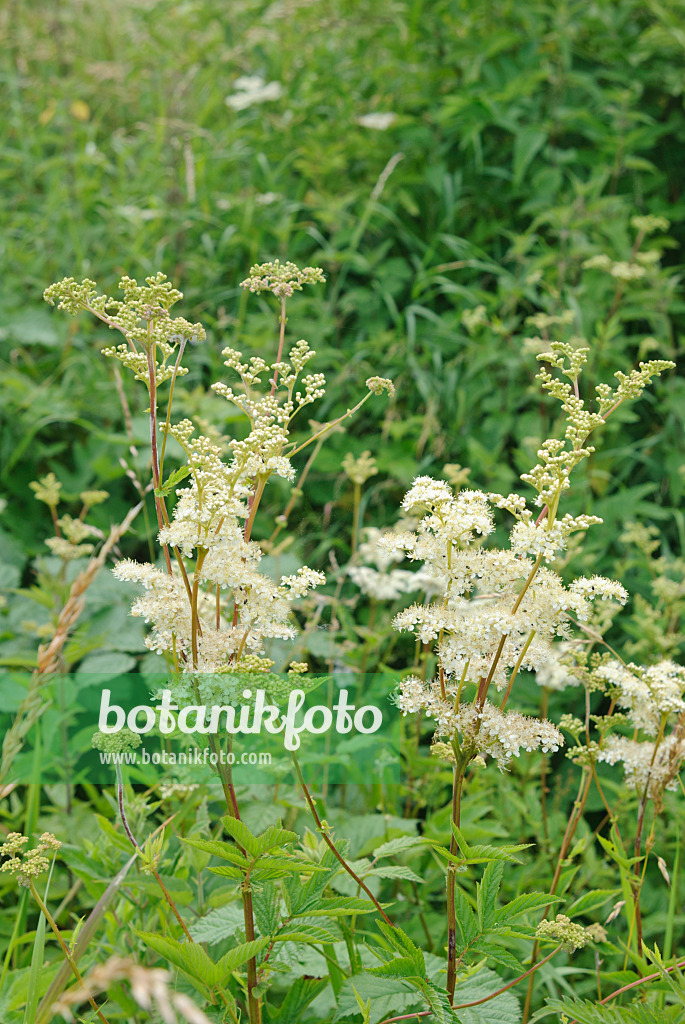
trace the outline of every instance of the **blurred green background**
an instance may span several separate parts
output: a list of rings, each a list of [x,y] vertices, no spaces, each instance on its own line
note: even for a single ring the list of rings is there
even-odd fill
[[[66,502],[85,487],[105,487],[113,496],[91,516],[103,530],[136,500],[124,466],[130,446],[110,364],[96,353],[112,337],[98,325],[51,311],[41,299],[44,286],[66,275],[92,277],[110,293],[122,272],[138,278],[162,269],[185,294],[177,313],[207,325],[208,342],[188,352],[189,375],[179,384],[179,409],[229,436],[236,427],[226,404],[206,391],[211,381],[228,378],[219,352],[228,343],[248,354],[276,352],[276,309],[238,287],[252,263],[276,258],[323,266],[328,282],[290,301],[288,331],[313,343],[331,387],[312,413],[321,422],[353,404],[371,373],[395,379],[397,398],[370,402],[344,435],[332,436],[317,461],[291,521],[311,566],[349,558],[353,487],[339,466],[345,453],[372,450],[381,470],[363,489],[364,523],[392,523],[405,487],[418,472],[442,475],[446,464],[470,467],[469,485],[507,492],[533,463],[539,442],[555,428],[556,408],[538,392],[536,355],[546,339],[585,338],[593,349],[582,394],[643,358],[682,358],[681,248],[685,226],[681,181],[685,155],[683,1],[483,0],[294,0],[59,2],[8,0],[0,10],[2,79],[0,257],[2,536],[5,588],[30,581],[29,563],[52,530],[46,508],[36,503],[27,484],[51,469],[61,478]],[[579,473],[567,509],[603,515],[605,522],[573,557],[573,570],[619,572],[631,590],[649,592],[649,571],[619,539],[631,519],[658,524],[662,554],[678,554],[684,535],[683,378],[671,373],[603,428],[597,455]],[[134,437],[143,446],[147,433],[143,388],[127,391]],[[640,275],[628,281],[583,263],[600,255],[638,267]],[[631,218],[649,213],[671,223],[643,236]],[[147,552],[143,527],[125,546],[133,555]],[[275,484],[270,509],[279,512],[288,493]],[[568,321],[541,328],[538,314],[564,318]]]

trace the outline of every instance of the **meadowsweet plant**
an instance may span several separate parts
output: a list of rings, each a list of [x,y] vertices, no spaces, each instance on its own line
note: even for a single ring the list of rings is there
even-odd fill
[[[641,897],[646,866],[655,844],[655,822],[685,760],[685,670],[665,658],[653,665],[624,661],[602,639],[628,595],[623,583],[597,575],[561,577],[581,537],[602,519],[563,508],[574,469],[592,455],[594,435],[625,401],[637,399],[651,380],[674,364],[656,359],[595,388],[593,401],[583,398],[589,349],[576,341],[555,343],[546,338],[538,379],[544,391],[561,404],[561,433],[540,443],[535,466],[521,476],[534,498],[472,489],[468,469],[445,465],[446,480],[418,475],[403,498],[400,518],[389,531],[362,523],[362,490],[379,469],[371,449],[341,461],[354,492],[350,562],[339,571],[333,606],[347,616],[343,588],[348,580],[370,601],[369,635],[382,602],[400,602],[393,629],[414,638],[415,657],[393,697],[403,714],[428,718],[433,731],[429,773],[450,780],[448,846],[429,834],[397,834],[354,861],[317,807],[293,752],[295,772],[317,831],[303,840],[279,823],[256,835],[244,823],[229,761],[214,761],[228,812],[215,833],[204,810],[181,846],[201,872],[212,856],[221,862],[207,869],[233,885],[241,906],[238,939],[217,960],[203,947],[205,933],[186,920],[164,869],[168,840],[163,826],[143,842],[137,800],[127,801],[121,768],[117,766],[116,806],[139,868],[161,892],[178,938],[136,928],[138,939],[174,966],[202,998],[209,1019],[297,1021],[328,983],[317,977],[300,979],[277,1011],[269,1002],[270,988],[289,967],[288,950],[298,943],[322,948],[338,1010],[324,1000],[322,1013],[386,1023],[400,1019],[405,1008],[444,1022],[472,1022],[466,1010],[491,1003],[493,1011],[519,1021],[518,1004],[508,990],[528,978],[527,1020],[535,971],[559,954],[607,944],[607,930],[577,921],[578,909],[557,906],[565,897],[563,874],[593,781],[609,819],[611,839],[598,837],[624,879],[624,898],[605,925],[623,910],[628,932],[624,954],[643,966]],[[321,270],[276,262],[254,266],[242,287],[272,296],[279,309],[274,358],[223,349],[227,378],[213,385],[216,401],[227,402],[243,416],[244,430],[227,441],[172,411],[186,347],[205,338],[202,327],[171,315],[180,295],[163,276],[122,280],[123,300],[99,295],[94,282],[66,279],[46,290],[46,299],[73,314],[86,309],[126,339],[103,353],[144,385],[149,401],[151,487],[157,520],[159,561],[119,560],[114,576],[141,588],[130,611],[149,625],[146,644],[168,670],[170,692],[179,705],[242,703],[255,686],[280,697],[309,685],[307,663],[293,657],[285,680],[273,674],[270,642],[295,642],[294,607],[326,582],[323,572],[301,565],[275,579],[263,569],[263,555],[284,549],[287,536],[276,545],[322,442],[373,395],[394,390],[387,378],[368,377],[366,395],[333,422],[319,423],[306,415],[325,392],[326,380],[309,368],[315,355],[305,340],[287,340],[287,302],[296,291],[323,282]],[[495,765],[502,780],[528,752],[539,752],[545,857],[555,856],[544,807],[547,774],[565,753],[582,776],[547,892],[527,892],[498,907],[506,863],[520,862],[524,844],[474,844],[463,808],[464,790]],[[446,960],[431,935],[418,894],[415,903],[433,960],[400,928],[396,911],[379,899],[376,877],[417,887],[428,880],[404,864],[383,865],[384,857],[422,854],[426,876],[446,862]],[[273,476],[295,486],[268,540],[257,543],[253,536],[265,489]],[[625,804],[612,805],[598,776],[620,764],[637,820],[632,859],[623,838]],[[90,543],[82,521],[57,515],[58,484],[48,476],[36,484],[36,496],[48,505],[66,544],[78,549]],[[392,984],[400,1003],[371,1012],[355,976],[370,984]],[[356,917],[373,913],[382,936],[368,945],[369,962],[360,955]],[[115,737],[97,733],[92,744],[104,753],[133,749],[140,738],[124,731]],[[532,674],[543,696],[539,716],[519,704],[520,687]],[[533,324],[544,333],[570,325],[570,315],[543,315]],[[72,995],[74,1003],[106,988],[97,974]],[[529,967],[510,949],[511,941],[533,943]],[[344,943],[350,963],[346,995],[336,947]],[[504,984],[485,963],[502,966],[515,976]],[[567,695],[569,714],[555,715],[548,708]],[[679,595],[663,584],[664,604],[676,608]],[[358,664],[363,675],[374,640],[371,635]],[[420,727],[407,760],[421,758]],[[508,544],[490,543],[501,526],[508,530]],[[472,869],[486,865],[472,896]],[[210,732],[205,740],[214,755],[221,744]],[[193,786],[183,789],[182,799],[200,800]],[[166,996],[163,984],[154,991],[160,1008]],[[577,718],[578,696],[585,698],[585,716]],[[309,451],[299,479],[297,455]],[[114,973],[133,981],[128,966]],[[475,313],[468,330],[480,327]]]
[[[453,765],[452,835],[450,855],[458,857],[462,793],[467,767],[477,758],[494,761],[502,770],[523,751],[557,751],[565,742],[560,730],[547,720],[526,716],[508,706],[520,670],[541,671],[554,657],[553,640],[571,638],[573,620],[589,621],[594,600],[625,602],[628,594],[620,583],[600,577],[579,578],[566,585],[550,565],[572,535],[601,522],[596,516],[562,514],[560,507],[574,468],[595,451],[587,439],[624,400],[637,398],[651,379],[674,364],[659,360],[644,364],[629,374],[617,372],[618,386],[597,385],[594,410],[580,396],[579,380],[589,349],[553,342],[549,350],[537,356],[544,365],[538,376],[544,390],[560,401],[566,419],[563,437],[545,440],[538,451],[538,463],[521,478],[536,491],[533,510],[520,494],[501,495],[474,490],[454,491],[447,482],[419,476],[401,502],[404,513],[422,514],[416,530],[388,535],[379,542],[389,552],[399,551],[422,563],[432,577],[443,582],[440,597],[430,603],[411,605],[394,618],[395,629],[411,632],[424,643],[436,645],[438,672],[432,682],[412,674],[403,679],[396,701],[404,714],[422,712],[434,721],[438,754]],[[447,992],[453,998],[459,962],[465,953],[458,951],[457,890],[454,864],[447,866],[448,957]],[[496,509],[512,516],[508,548],[486,548],[483,542],[494,532]]]

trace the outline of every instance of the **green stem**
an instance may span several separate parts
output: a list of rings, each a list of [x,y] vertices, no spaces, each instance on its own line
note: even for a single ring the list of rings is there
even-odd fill
[[[456,867],[452,862],[448,862],[447,871],[447,898],[448,944],[447,991],[450,1002],[453,1002],[457,973],[456,938],[457,927],[456,912]],[[451,819],[451,824],[458,828],[460,824],[461,799],[463,787],[464,773],[462,764],[454,765]],[[452,827],[449,852],[454,856],[458,850],[457,841]]]
[[[49,924],[74,975],[82,988],[85,989],[84,979],[80,973],[69,949],[65,942],[57,925],[38,892],[32,879],[29,879],[29,887],[32,895]],[[88,1001],[98,1017],[105,1024],[110,1024],[102,1013],[92,997],[93,996],[87,996]]]
[[[320,834],[331,851],[343,868],[372,901],[385,922],[393,928],[394,925],[381,906],[379,902],[364,882],[344,859],[337,849],[330,836],[327,827],[323,825],[312,797],[306,784],[298,761],[295,753],[291,752],[292,758],[298,778],[305,797]]]

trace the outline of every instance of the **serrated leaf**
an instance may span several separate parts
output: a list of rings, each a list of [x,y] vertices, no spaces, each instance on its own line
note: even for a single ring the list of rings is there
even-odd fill
[[[389,943],[401,956],[408,955],[413,962],[414,972],[418,977],[426,977],[426,967],[423,953],[399,926],[391,926],[381,920],[377,925]]]
[[[439,989],[429,982],[426,982],[416,987],[421,991],[433,1014],[432,1021],[436,1024],[462,1024],[460,1018],[456,1013],[451,1006],[446,992]]]
[[[422,974],[417,974],[415,961],[410,956],[403,957],[399,956],[393,958],[385,963],[373,968],[368,971],[376,976],[389,978],[410,980],[420,978]]]
[[[258,857],[259,843],[257,837],[253,834],[241,820],[227,815],[222,818],[222,823],[225,829],[242,849],[253,858]]]
[[[497,907],[496,908],[497,897],[503,876],[504,864],[500,861],[489,863],[485,869],[482,879],[477,886],[477,908],[478,920],[482,931],[487,931],[490,926],[495,923]]]
[[[566,912],[569,916],[574,915],[586,914],[598,908],[611,899],[616,897],[621,891],[617,889],[594,890],[581,896],[572,904],[567,908]]]
[[[564,902],[561,898],[549,894],[535,892],[521,894],[505,906],[497,910],[495,917],[496,922],[508,922],[524,914],[543,909],[553,903]]]
[[[345,980],[338,995],[336,1019],[353,1017],[359,1013],[358,998],[370,1005],[370,1021],[375,1022],[382,1021],[385,1017],[413,1009],[420,1005],[421,999],[418,993],[412,990],[408,983],[393,979],[378,977],[366,972]]]
[[[268,936],[264,936],[246,943],[241,944],[235,947],[224,955],[215,966],[218,976],[215,984],[223,984],[226,974],[230,973],[236,970],[253,957],[267,945],[270,940]]]
[[[242,928],[244,923],[243,908],[233,903],[213,910],[190,927],[190,933],[195,941],[211,944],[217,943],[233,935],[238,928]]]
[[[671,1022],[678,1024],[682,1018],[682,1007],[667,1007],[663,1008],[635,1005],[628,1007],[619,1007],[600,1006],[592,1002],[567,999],[552,999],[530,1019],[530,1024],[534,1024],[553,1013],[567,1015],[567,1019],[575,1019],[580,1024],[667,1024]]]
[[[294,844],[297,840],[297,836],[294,832],[280,828],[279,826],[271,825],[262,833],[257,837],[257,856],[261,856],[266,852],[274,848]]]
[[[235,847],[230,844],[215,840],[209,840],[192,837],[183,838],[183,842],[194,848],[210,854],[221,859],[230,861],[232,864],[240,866],[246,869],[251,866],[251,862],[242,855]]]
[[[471,946],[470,952],[483,954],[487,956],[495,962],[512,970],[517,974],[524,974],[524,968],[514,956],[501,946],[495,943],[479,939],[475,944]]]
[[[502,987],[502,980],[497,974],[487,968],[483,968],[473,975],[458,983],[455,989],[454,1000],[456,1010],[463,1024],[518,1024],[521,1018],[519,1001],[512,992],[506,992],[478,1006],[461,1008],[459,1004],[472,1002],[489,996]]]
[[[414,849],[431,845],[429,840],[418,836],[400,836],[384,843],[377,847],[373,851],[373,856],[374,860],[393,855],[410,849]]]
[[[178,484],[190,474],[190,468],[185,465],[174,470],[158,489],[157,487],[154,491],[155,496],[162,497],[167,497]]]
[[[458,862],[472,864],[499,861],[521,863],[521,859],[516,855],[522,851],[529,848],[534,844],[504,845],[497,847],[483,844],[471,846],[467,844],[463,834],[456,824],[452,823],[452,831],[459,847],[459,855],[456,859]]]
[[[474,912],[467,900],[465,895],[458,885],[455,888],[455,909],[457,925],[461,934],[463,946],[467,946],[473,941],[478,933],[478,923]]]
[[[142,932],[134,929],[136,935],[148,946],[165,959],[181,970],[188,978],[198,991],[207,997],[209,988],[216,983],[210,980],[216,967],[201,945],[188,943],[182,944],[176,940],[153,933]]]
[[[423,884],[425,879],[418,875],[405,865],[380,865],[364,872],[362,877],[372,876],[387,879],[399,879],[412,881],[418,884]]]
[[[329,916],[333,917],[365,913],[375,912],[376,908],[372,902],[365,899],[353,897],[330,897],[319,900],[315,906],[298,912],[291,912],[290,916],[294,918],[304,916]]]
[[[266,882],[253,890],[253,907],[255,919],[259,932],[263,935],[274,936],[279,929],[281,920],[281,901],[280,888],[270,882]]]
[[[272,1024],[298,1024],[303,1012],[316,996],[320,994],[328,985],[328,979],[310,978],[300,977],[291,985],[285,998],[275,1015],[270,1015],[269,1019]]]
[[[303,942],[309,944],[321,943],[330,944],[339,941],[340,936],[334,934],[330,931],[324,928],[312,925],[303,925],[287,926],[272,937],[274,942],[289,941]]]

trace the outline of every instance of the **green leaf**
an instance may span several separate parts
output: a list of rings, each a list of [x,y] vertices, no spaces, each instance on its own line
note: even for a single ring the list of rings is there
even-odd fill
[[[429,982],[425,982],[417,986],[424,996],[433,1014],[431,1020],[437,1024],[462,1024],[461,1019],[452,1008],[446,993]]]
[[[527,168],[538,152],[547,140],[547,134],[534,127],[524,127],[517,131],[514,142],[513,185],[518,186],[522,184]]]
[[[370,1021],[374,1024],[389,1016],[404,1012],[419,1006],[421,1002],[419,995],[405,982],[394,979],[378,977],[366,972],[345,980],[338,994],[336,1020],[354,1017],[359,1013],[359,998],[370,1005]]]
[[[524,973],[524,969],[520,963],[514,956],[501,946],[495,943],[479,939],[471,948],[472,953],[480,953],[487,956],[495,962],[514,971],[518,975]]]
[[[497,910],[497,897],[502,879],[504,867],[503,861],[489,863],[484,872],[482,880],[477,886],[477,911],[479,924],[482,931],[486,931],[495,923]]]
[[[281,925],[281,896],[280,887],[268,881],[253,890],[253,907],[256,925],[261,934],[273,936],[277,933]]]
[[[226,974],[236,970],[250,959],[252,958],[268,944],[270,940],[268,936],[264,936],[254,940],[237,946],[224,955],[218,962],[215,968],[217,972],[217,980],[214,984],[223,984]]]
[[[268,851],[274,848],[287,845],[291,845],[297,841],[297,836],[294,832],[283,829],[277,826],[271,825],[262,833],[256,838],[257,846],[257,852],[256,856],[261,856]]]
[[[194,924],[189,928],[191,935],[196,942],[203,942],[211,945],[219,942],[233,935],[238,928],[242,928],[244,924],[243,909],[234,902],[223,907],[213,910]]]
[[[288,941],[302,942],[308,944],[317,944],[321,943],[330,944],[338,942],[341,936],[333,934],[330,930],[312,925],[301,924],[301,925],[286,926],[273,937],[273,942]]]
[[[328,979],[310,978],[300,977],[289,987],[288,992],[283,1002],[275,1014],[269,1017],[271,1024],[298,1024],[303,1012],[316,996],[320,994],[328,985]]]
[[[183,945],[176,940],[153,933],[141,932],[134,929],[135,934],[148,946],[183,972],[199,992],[208,997],[208,990],[214,983],[211,979],[215,969],[215,965],[201,945],[187,943]]]
[[[407,954],[413,961],[415,972],[419,977],[425,977],[426,973],[426,967],[423,953],[399,926],[392,927],[386,923],[381,921],[378,926],[389,944],[398,952],[402,955]]]
[[[371,876],[387,879],[399,879],[412,881],[418,884],[423,884],[425,879],[413,871],[405,865],[381,865],[362,872],[364,878]]]
[[[193,837],[183,838],[183,842],[197,849],[211,854],[222,859],[230,861],[233,864],[246,869],[250,867],[252,862],[249,860],[233,846],[227,843],[215,840],[207,840]]]
[[[506,992],[478,1006],[460,1008],[458,1004],[472,1002],[489,996],[503,985],[502,979],[494,972],[486,968],[481,968],[477,973],[458,983],[455,989],[454,1002],[462,1024],[518,1024],[521,1018],[520,1002],[512,992]]]
[[[620,889],[604,890],[594,890],[585,894],[579,898],[564,911],[570,916],[577,915],[586,914],[596,909],[619,894]]]
[[[467,899],[462,889],[457,885],[455,889],[455,909],[457,925],[461,934],[462,942],[464,946],[468,946],[475,938],[479,932],[476,916]]]
[[[566,1015],[569,1020],[576,1019],[579,1024],[670,1024],[679,1024],[682,1020],[682,1007],[673,1006],[664,1008],[636,1005],[629,1007],[617,1007],[601,1006],[588,1001],[557,999],[550,999],[544,1008],[538,1011],[530,1020],[530,1024],[534,1024],[553,1013]]]
[[[24,1012],[24,1024],[34,1024],[37,1010],[40,991],[40,977],[44,967],[44,955],[47,920],[41,910],[36,929],[32,952],[30,968],[27,1000]],[[51,865],[43,897],[43,903],[47,902],[54,864],[54,860]]]
[[[376,908],[372,902],[365,899],[353,897],[331,897],[321,899],[315,906],[296,912],[291,912],[290,916],[294,918],[302,916],[329,916],[333,917],[375,912]]]
[[[390,840],[373,849],[373,856],[374,860],[393,855],[407,850],[430,845],[430,841],[422,837],[416,836],[401,836]]]
[[[174,470],[159,488],[154,489],[155,496],[160,497],[167,497],[183,479],[190,475],[190,466],[184,465]]]
[[[254,859],[258,856],[259,848],[259,841],[241,820],[227,815],[222,818],[222,823],[225,829],[232,837],[240,847]]]
[[[506,905],[497,910],[495,917],[495,923],[506,923],[527,913],[543,909],[553,903],[563,902],[562,898],[543,893],[534,892],[532,893],[523,893]]]
[[[422,977],[422,974],[417,974],[415,961],[410,957],[396,957],[374,968],[370,968],[368,972],[377,976],[397,979],[414,980]]]

